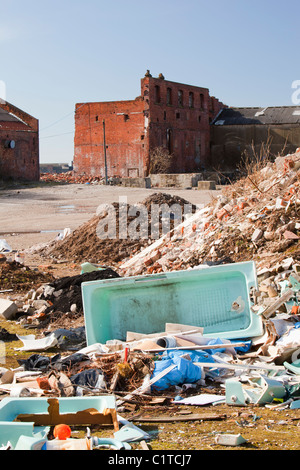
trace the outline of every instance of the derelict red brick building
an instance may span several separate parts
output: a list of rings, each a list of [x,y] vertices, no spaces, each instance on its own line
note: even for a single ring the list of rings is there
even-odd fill
[[[39,125],[38,120],[11,104],[3,100],[0,100],[0,179],[6,180],[11,179],[16,180],[39,181]]]
[[[210,154],[210,122],[224,106],[220,101],[209,95],[209,89],[168,81],[161,75],[156,79],[147,71],[145,77],[141,79],[141,95],[134,100],[124,101],[81,103],[76,104],[75,113],[75,128],[73,169],[76,173],[105,177],[105,152],[107,173],[108,177],[116,176],[123,177],[144,177],[149,175],[152,151],[158,148],[163,148],[173,155],[171,173],[184,173],[199,172],[208,165]]]

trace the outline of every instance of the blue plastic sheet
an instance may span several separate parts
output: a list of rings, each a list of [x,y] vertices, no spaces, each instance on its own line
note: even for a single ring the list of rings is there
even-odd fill
[[[224,348],[218,348],[217,352],[221,353],[225,352],[227,346],[235,349],[237,353],[244,353],[249,351],[253,342],[250,340],[240,339],[241,340],[236,339],[238,340],[233,341],[231,340],[229,345],[224,345]],[[221,344],[225,343],[220,338],[210,340],[207,344],[208,346],[211,345]],[[235,342],[240,343],[238,342],[244,343],[244,346],[235,346]],[[216,351],[211,350],[207,350],[210,354],[214,354]]]
[[[207,352],[199,351],[189,351],[191,350],[184,351],[182,350],[178,351],[175,350],[165,353],[161,356],[161,360],[155,361],[155,366],[152,377],[153,379],[160,374],[164,370],[173,365],[177,366],[153,384],[153,388],[160,390],[165,390],[172,386],[187,383],[194,383],[201,379],[202,373],[201,368],[193,363],[196,362],[214,362],[213,358]],[[185,354],[189,355],[190,359],[183,357]]]

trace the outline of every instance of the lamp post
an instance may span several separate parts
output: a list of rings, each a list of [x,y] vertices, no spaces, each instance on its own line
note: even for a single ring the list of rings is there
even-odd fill
[[[107,164],[106,147],[105,129],[105,121],[103,118],[103,136],[104,154],[105,172],[105,182],[106,186],[108,183],[107,168]]]

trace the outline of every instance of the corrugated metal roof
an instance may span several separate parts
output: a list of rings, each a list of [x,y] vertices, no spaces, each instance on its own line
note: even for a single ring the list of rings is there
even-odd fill
[[[300,107],[292,106],[287,106],[285,107],[273,107],[261,108],[257,107],[251,108],[224,108],[212,122],[213,125],[248,125],[295,124],[300,124]]]

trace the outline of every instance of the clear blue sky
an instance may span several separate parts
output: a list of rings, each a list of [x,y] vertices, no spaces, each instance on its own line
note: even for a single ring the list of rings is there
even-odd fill
[[[300,5],[299,0],[150,0],[0,0],[0,55],[1,59],[0,80],[5,83],[7,100],[40,120],[40,162],[69,162],[73,160],[74,111],[76,102],[125,100],[134,98],[140,94],[140,80],[149,68],[154,77],[161,73],[169,80],[209,88],[211,94],[231,106],[271,106],[292,105],[292,82],[300,79],[299,46],[299,31]]]

